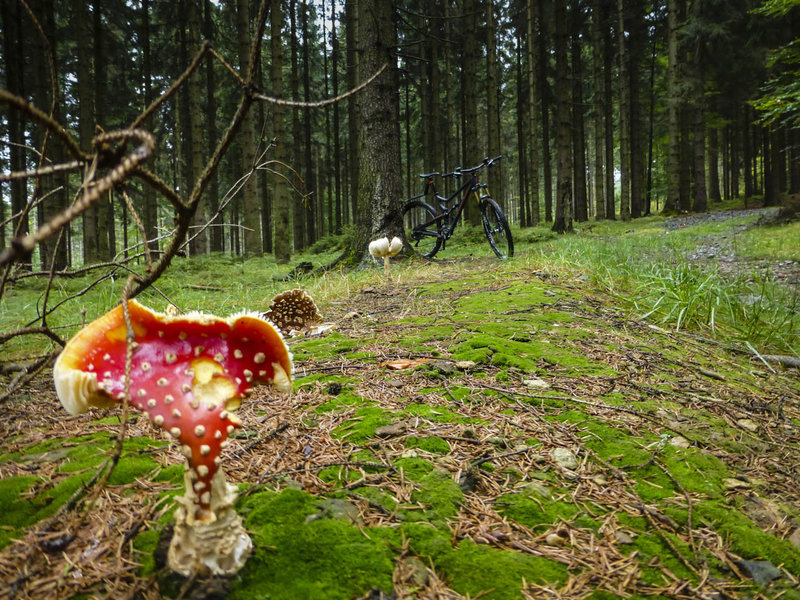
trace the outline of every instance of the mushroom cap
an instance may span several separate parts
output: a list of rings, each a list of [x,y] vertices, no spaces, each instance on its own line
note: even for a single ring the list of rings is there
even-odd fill
[[[402,240],[398,237],[393,237],[389,245],[388,254],[390,256],[394,256],[398,254],[402,249]]]
[[[388,237],[383,237],[372,241],[369,245],[369,251],[371,255],[376,258],[392,257],[399,253],[402,248],[402,240],[398,237],[393,237],[391,242]]]
[[[293,289],[276,295],[272,300],[268,311],[263,316],[276,326],[284,335],[289,335],[293,331],[302,331],[322,322],[323,318],[311,296],[301,289]]]
[[[389,248],[390,246],[390,242],[388,238],[384,237],[372,241],[369,245],[369,251],[372,256],[377,258],[381,258],[388,255]]]
[[[242,313],[226,318],[195,312],[180,316],[157,313],[131,299],[128,306],[134,337],[130,376],[131,404],[179,440],[196,478],[196,490],[204,505],[209,505],[203,493],[210,490],[210,481],[217,469],[221,447],[230,433],[241,424],[232,412],[257,383],[271,384],[284,392],[291,391],[292,357],[279,331],[269,322],[254,314]],[[88,325],[69,341],[56,361],[53,374],[57,393],[65,409],[72,414],[84,412],[92,407],[106,407],[123,400],[125,393],[126,326],[121,304]]]

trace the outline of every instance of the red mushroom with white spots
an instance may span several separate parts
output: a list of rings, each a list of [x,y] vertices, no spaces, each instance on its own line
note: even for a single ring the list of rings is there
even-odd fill
[[[168,556],[170,569],[182,574],[229,574],[240,570],[251,550],[252,544],[233,507],[237,491],[225,481],[220,455],[228,436],[241,424],[233,411],[256,384],[270,384],[284,392],[291,392],[292,359],[282,336],[270,322],[256,315],[246,313],[223,318],[196,312],[178,316],[156,313],[134,301],[129,301],[128,308],[135,338],[130,373],[130,396],[132,405],[146,414],[152,422],[167,431],[180,444],[187,459],[186,491],[176,512],[176,525]],[[87,326],[68,342],[55,363],[54,378],[58,396],[68,412],[76,415],[94,407],[108,407],[123,400],[125,394],[126,326],[121,305]]]

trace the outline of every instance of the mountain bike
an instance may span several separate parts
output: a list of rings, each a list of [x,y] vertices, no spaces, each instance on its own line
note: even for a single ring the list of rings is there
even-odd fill
[[[404,230],[408,243],[424,257],[431,258],[441,249],[446,246],[446,242],[453,234],[468,200],[474,196],[479,205],[484,232],[495,254],[501,259],[513,256],[514,248],[512,235],[505,215],[494,199],[490,197],[487,184],[479,182],[478,172],[485,167],[490,167],[502,158],[502,155],[491,159],[487,158],[479,165],[469,168],[459,168],[452,172],[443,174],[435,172],[420,175],[425,181],[423,192],[406,200],[403,210]],[[467,176],[457,190],[448,197],[440,195],[436,189],[436,177],[457,178]],[[438,206],[438,210],[423,199],[431,196]]]

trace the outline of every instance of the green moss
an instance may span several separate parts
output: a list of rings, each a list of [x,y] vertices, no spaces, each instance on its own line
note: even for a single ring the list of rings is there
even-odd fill
[[[109,484],[114,485],[122,485],[132,483],[136,478],[143,477],[152,471],[159,468],[159,464],[147,457],[133,456],[129,455],[121,457],[109,479]]]
[[[344,388],[338,394],[329,396],[329,399],[316,407],[316,411],[321,413],[328,412],[343,408],[351,407],[355,405],[372,404],[372,403]]]
[[[427,452],[437,454],[446,454],[450,452],[450,446],[447,441],[437,436],[422,436],[424,437],[408,436],[405,441],[405,446],[408,448],[415,448]]]
[[[351,339],[338,332],[333,332],[326,336],[303,341],[292,346],[292,350],[295,360],[304,360],[312,357],[316,360],[320,360],[325,358],[347,353],[360,345],[360,340]]]
[[[136,558],[140,561],[140,566],[139,576],[146,577],[153,573],[156,567],[155,562],[154,553],[158,544],[160,535],[159,531],[151,529],[144,531],[135,537],[133,543]]]
[[[727,538],[734,552],[749,560],[767,559],[776,564],[783,564],[787,571],[794,573],[800,573],[800,551],[787,540],[777,538],[773,535],[760,529],[745,515],[723,502],[708,500],[694,505],[694,518],[696,523],[703,522],[711,524],[720,535]]]
[[[31,503],[27,500],[19,497],[26,492],[36,483],[40,481],[38,477],[28,476],[17,476],[0,480],[0,522],[0,550],[19,534],[20,529],[34,522]]]
[[[433,469],[415,481],[414,489],[411,497],[413,502],[421,504],[422,510],[410,510],[406,516],[410,521],[421,520],[430,522],[438,526],[444,526],[444,521],[454,517],[457,513],[459,507],[463,500],[463,492],[459,486],[453,479],[449,472],[437,469]]]
[[[333,430],[332,434],[334,438],[345,439],[353,443],[361,443],[373,436],[376,428],[389,424],[395,419],[393,414],[381,408],[373,406],[366,406],[357,410],[353,420],[349,421]]]
[[[392,586],[393,558],[394,554],[379,532],[370,539],[355,526],[342,519],[309,518],[319,514],[315,497],[297,490],[287,489],[277,494],[270,492],[255,494],[247,499],[241,512],[247,515],[245,525],[252,533],[255,546],[253,554],[231,585],[229,599],[278,598],[288,600],[312,598],[336,600],[359,597],[374,587],[390,593]]]
[[[574,504],[545,497],[537,493],[513,493],[499,496],[496,503],[499,512],[504,516],[532,528],[542,525],[552,525],[564,520],[571,520],[577,516],[584,516],[584,510]]]

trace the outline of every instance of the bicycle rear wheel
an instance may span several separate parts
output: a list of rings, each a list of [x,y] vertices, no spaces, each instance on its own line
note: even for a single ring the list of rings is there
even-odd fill
[[[442,241],[440,233],[441,227],[441,220],[434,220],[438,214],[432,206],[420,200],[407,203],[403,209],[403,223],[406,239],[409,245],[426,258],[431,258],[439,251]]]
[[[513,238],[506,218],[502,210],[496,202],[490,197],[484,197],[481,202],[482,221],[485,233],[492,249],[499,258],[507,258],[513,256],[514,252]]]

